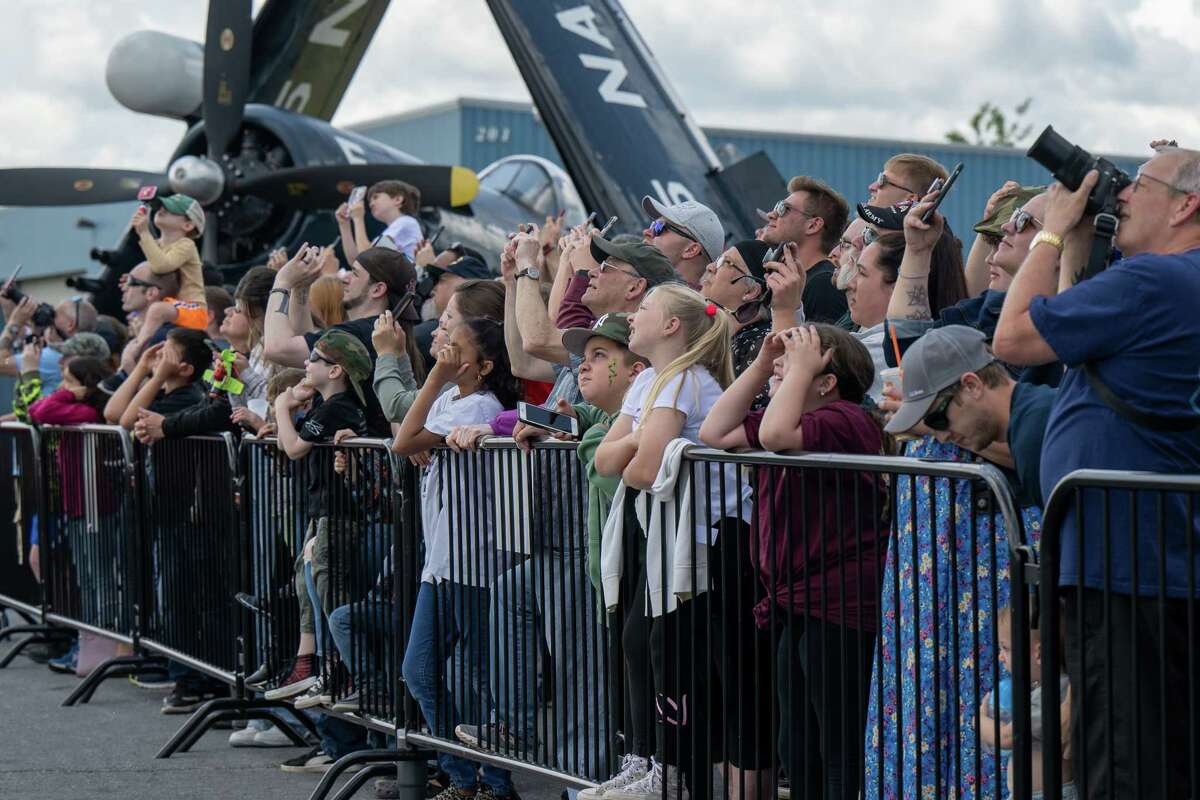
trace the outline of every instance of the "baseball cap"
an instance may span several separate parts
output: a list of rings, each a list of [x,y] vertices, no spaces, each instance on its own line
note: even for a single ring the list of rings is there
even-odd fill
[[[960,325],[952,325],[930,330],[909,347],[901,361],[902,404],[885,428],[888,433],[900,433],[908,430],[921,421],[929,411],[938,393],[958,382],[963,373],[978,371],[995,360],[994,355],[988,350],[984,333],[976,328]]]
[[[81,357],[91,357],[103,360],[109,358],[111,354],[110,347],[103,337],[96,333],[86,332],[81,332],[74,335],[65,341],[51,347],[64,356]]]
[[[886,207],[867,205],[859,202],[856,206],[858,216],[872,226],[885,231],[899,231],[903,230],[904,219],[910,209],[914,206],[914,201],[905,201],[895,205]]]
[[[974,225],[974,230],[978,233],[1002,238],[1005,232],[1000,227],[1009,221],[1015,211],[1024,206],[1029,200],[1046,191],[1046,186],[1022,186],[999,202],[991,215],[985,217]]]
[[[678,277],[669,260],[656,248],[641,241],[621,244],[595,236],[591,240],[591,255],[598,264],[610,256],[629,263],[642,278],[646,280],[649,288],[665,283],[678,281]]]
[[[205,227],[205,213],[200,203],[196,200],[186,195],[174,194],[161,199],[161,206],[170,213],[184,216],[194,225],[197,236],[203,235]]]
[[[370,356],[364,345],[353,335],[345,331],[337,329],[329,329],[314,343],[314,349],[318,349],[330,360],[343,367],[357,396],[365,407],[366,402],[361,383],[370,379],[372,368]]]
[[[431,265],[426,267],[426,273],[436,281],[447,273],[467,279],[490,279],[496,277],[482,260],[472,255],[464,255],[444,268]]]
[[[357,262],[368,274],[372,281],[384,283],[388,287],[389,305],[394,305],[409,292],[415,292],[417,284],[417,274],[415,265],[403,252],[389,248],[373,247],[360,253]],[[420,322],[419,310],[413,302],[402,316],[408,321]]]
[[[661,217],[691,234],[702,247],[709,260],[715,260],[724,250],[725,235],[723,227],[716,214],[707,205],[691,200],[665,206],[647,194],[642,201],[642,207],[645,213],[653,219]]]
[[[563,347],[571,353],[582,358],[588,341],[593,337],[598,336],[606,338],[624,347],[628,347],[630,335],[630,326],[629,322],[630,314],[622,312],[607,313],[598,318],[590,328],[582,327],[571,328],[564,331],[562,339]]]

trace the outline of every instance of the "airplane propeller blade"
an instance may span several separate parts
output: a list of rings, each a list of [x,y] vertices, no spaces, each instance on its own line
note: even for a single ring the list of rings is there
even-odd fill
[[[136,199],[140,187],[151,185],[157,186],[160,192],[171,191],[165,174],[128,170],[85,168],[17,168],[0,170],[0,206],[64,206],[128,201]]]
[[[240,131],[249,85],[252,45],[251,0],[209,0],[204,59],[203,116],[210,160],[218,161],[226,153]]]
[[[390,179],[402,180],[415,186],[421,191],[423,206],[460,207],[471,202],[478,193],[479,183],[474,171],[463,167],[415,164],[344,164],[340,165],[298,167],[251,175],[235,183],[229,191],[259,197],[270,202],[301,210],[332,210],[344,201],[354,185],[369,185],[378,181]]]

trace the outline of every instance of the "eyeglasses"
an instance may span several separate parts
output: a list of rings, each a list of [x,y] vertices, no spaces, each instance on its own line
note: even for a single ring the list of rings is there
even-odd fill
[[[1169,191],[1180,194],[1190,194],[1194,193],[1152,175],[1148,175],[1140,171],[1137,174],[1133,183],[1133,191],[1136,192],[1141,187],[1141,183],[1144,178],[1149,179],[1166,187]]]
[[[765,279],[754,275],[744,270],[728,257],[722,256],[715,264],[715,271],[719,271],[725,266],[739,275],[733,282],[745,280],[749,280],[763,286],[767,286]]]
[[[1016,233],[1020,234],[1032,223],[1038,228],[1042,227],[1042,222],[1028,212],[1022,209],[1016,209],[1010,218],[1009,223],[1013,228]]]
[[[908,193],[913,194],[917,194],[917,192],[896,182],[888,176],[887,176],[885,172],[880,172],[876,179],[876,183],[879,189],[883,189],[890,185],[903,190]]]
[[[126,285],[130,287],[138,287],[147,289],[154,288],[159,288],[156,284],[132,277],[133,276],[128,276],[126,280]]]
[[[650,230],[653,238],[657,238],[669,230],[691,241],[698,241],[695,236],[684,229],[671,223],[664,218],[660,218],[651,223]]]
[[[322,355],[314,349],[310,353],[308,357],[309,362],[315,363],[320,362],[330,366],[338,366],[337,362],[330,360]]]
[[[937,401],[923,419],[923,423],[932,430],[943,431],[949,429],[948,409],[958,391],[959,383],[956,383],[944,390]]]
[[[802,215],[810,217],[815,216],[804,210],[792,206],[785,200],[779,200],[772,209],[777,218],[781,218],[793,211]]]
[[[599,270],[602,274],[607,271],[612,271],[620,273],[636,279],[640,279],[643,277],[640,274],[621,268],[607,258],[599,264]]]

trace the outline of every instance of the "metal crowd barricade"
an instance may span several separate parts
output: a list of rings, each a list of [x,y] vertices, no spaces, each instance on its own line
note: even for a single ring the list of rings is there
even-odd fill
[[[1167,475],[1081,469],[1063,477],[1047,501],[1038,553],[1026,545],[1014,549],[1023,569],[1014,570],[1012,640],[1014,660],[1014,796],[1026,796],[1039,789],[1047,800],[1057,800],[1071,783],[1078,798],[1194,798],[1200,790],[1200,643],[1197,560],[1200,549],[1200,475]],[[1041,670],[1031,668],[1036,641]]]
[[[1007,530],[1022,525],[1005,481],[992,466],[884,457],[745,454],[689,448],[670,491],[655,501],[630,489],[621,513],[623,544],[604,559],[607,596],[595,586],[601,571],[593,541],[589,578],[587,483],[572,446],[542,445],[526,456],[495,440],[478,453],[440,452],[424,479],[445,507],[450,537],[442,563],[449,578],[421,585],[430,602],[414,625],[433,624],[434,676],[405,673],[408,688],[422,702],[428,733],[409,728],[406,740],[499,768],[537,772],[584,785],[607,779],[618,767],[618,754],[635,754],[666,765],[665,797],[685,787],[691,798],[774,796],[784,775],[794,798],[910,796],[912,786],[929,786],[939,796],[1004,797],[1001,754],[984,750],[976,710],[1000,678],[995,610],[1006,601]],[[764,503],[745,503],[758,492]]]
[[[34,576],[31,561],[31,549],[40,519],[38,511],[41,499],[41,484],[42,476],[40,434],[37,428],[16,422],[0,422],[0,463],[4,464],[5,491],[0,494],[0,583],[0,610],[6,611],[6,625],[0,630],[0,642],[21,636],[0,661],[0,668],[7,667],[13,659],[31,645],[61,640],[71,634],[71,630],[45,623],[46,597],[43,586]],[[10,611],[20,619],[14,624],[7,616]]]

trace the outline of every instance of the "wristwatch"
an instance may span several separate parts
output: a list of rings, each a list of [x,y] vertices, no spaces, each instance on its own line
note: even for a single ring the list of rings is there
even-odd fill
[[[1042,230],[1033,239],[1029,247],[1030,251],[1040,243],[1045,243],[1055,248],[1061,254],[1064,248],[1064,243],[1062,237],[1048,231]]]
[[[515,278],[519,279],[523,277],[527,277],[535,280],[540,280],[540,270],[535,267],[529,267],[519,271],[515,274]]]

